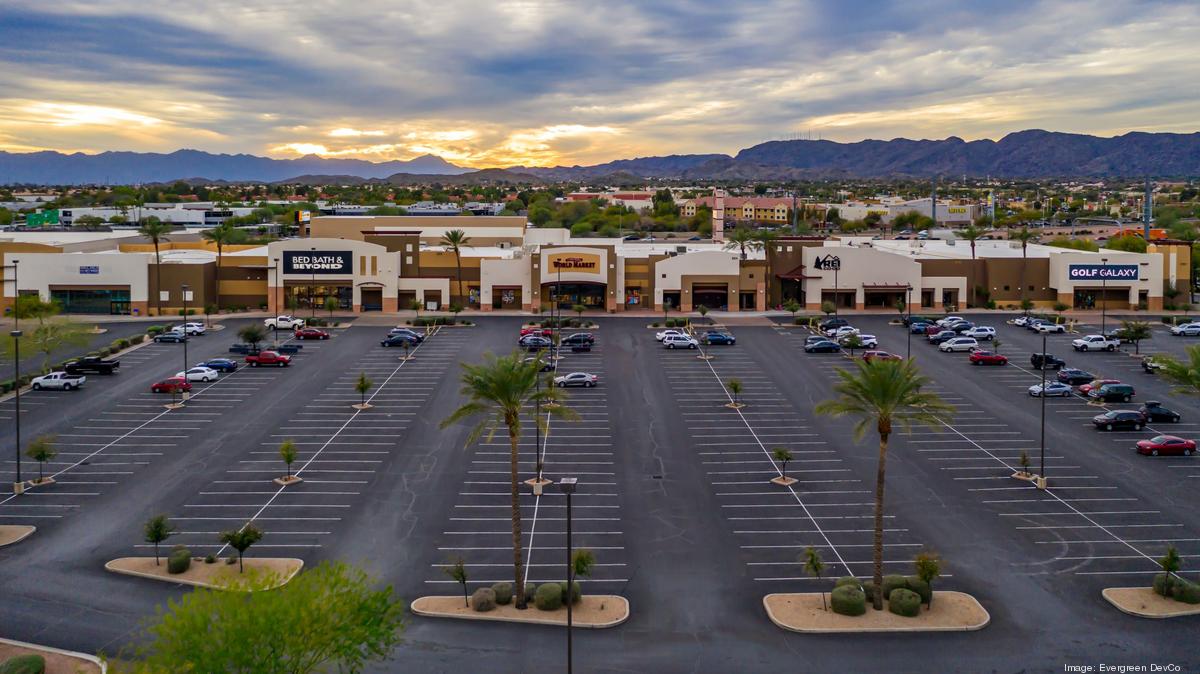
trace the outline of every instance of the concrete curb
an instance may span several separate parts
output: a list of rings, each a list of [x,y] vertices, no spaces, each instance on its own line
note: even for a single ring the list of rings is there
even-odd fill
[[[1162,600],[1181,607],[1179,610],[1161,614],[1144,612],[1125,606],[1117,595],[1121,591],[1143,590],[1153,594],[1152,588],[1144,587],[1116,587],[1112,588],[1103,588],[1102,593],[1103,598],[1120,611],[1131,616],[1150,619],[1165,619],[1188,616],[1200,615],[1200,605],[1189,604],[1162,597]]]
[[[5,525],[6,527],[21,528],[26,528],[25,532],[13,540],[6,543],[0,544],[0,547],[3,547],[16,544],[24,540],[36,532],[37,528],[36,526],[28,525]]]
[[[534,608],[527,609],[524,613],[529,615],[512,616],[500,615],[494,612],[473,612],[468,613],[446,612],[421,607],[423,600],[442,599],[442,596],[428,596],[415,599],[410,605],[410,610],[413,614],[428,617],[530,624],[566,627],[565,611],[560,615],[556,612],[544,612]],[[617,626],[627,621],[630,615],[630,607],[627,599],[618,595],[584,595],[584,598],[601,599],[620,603],[623,609],[618,617],[613,620],[601,623],[573,621],[573,627],[588,629],[605,629]]]
[[[145,559],[138,557],[131,558],[127,557],[111,560],[105,564],[105,571],[163,582],[188,585],[216,590],[225,590],[225,587],[176,575],[161,575],[119,568],[116,564],[124,560],[135,559]],[[272,590],[287,584],[303,569],[304,561],[296,558],[255,558],[259,560],[270,559],[281,559],[300,563],[290,574],[282,578],[281,582],[263,590]]]
[[[95,656],[83,653],[61,649],[14,640],[4,638],[0,638],[0,643],[6,644],[17,647],[38,651],[42,651],[74,658],[86,661],[94,664],[98,666],[102,674],[107,672],[107,664]]]
[[[800,596],[817,596],[819,593],[772,593],[763,597],[763,604],[768,616],[775,625],[785,630],[800,633],[830,634],[835,633],[910,633],[933,632],[959,632],[978,631],[990,624],[990,613],[972,596],[965,593],[950,591],[936,591],[934,595],[935,601],[938,596],[956,596],[968,598],[983,613],[984,619],[980,623],[957,626],[921,626],[915,625],[911,627],[867,627],[845,628],[805,628],[792,626],[784,623],[773,614],[769,601],[773,597]],[[920,620],[917,618],[909,620]]]

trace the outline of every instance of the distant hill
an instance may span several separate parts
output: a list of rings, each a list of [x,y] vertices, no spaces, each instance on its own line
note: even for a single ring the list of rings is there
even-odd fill
[[[536,176],[508,169],[491,168],[454,175],[398,173],[390,176],[386,179],[388,183],[401,186],[438,184],[445,185],[481,185],[492,184],[501,185],[542,184],[544,180]]]
[[[729,159],[729,155],[715,154],[697,154],[695,155],[675,155],[618,160],[590,166],[556,167],[510,167],[511,169],[531,174],[549,181],[571,181],[594,180],[611,175],[623,176],[632,175],[644,178],[658,178],[669,179],[680,178],[687,171],[715,159]]]

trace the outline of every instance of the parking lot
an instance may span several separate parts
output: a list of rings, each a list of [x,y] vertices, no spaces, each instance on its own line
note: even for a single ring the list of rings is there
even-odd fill
[[[140,526],[152,514],[167,513],[180,529],[168,544],[184,543],[198,554],[223,552],[216,534],[252,521],[267,533],[249,555],[350,560],[393,584],[404,598],[458,591],[442,569],[461,555],[473,586],[512,579],[508,443],[505,432],[467,444],[468,425],[438,426],[461,402],[458,364],[514,349],[521,318],[481,316],[478,327],[437,329],[403,361],[403,350],[378,346],[387,322],[366,316],[324,342],[308,341],[290,368],[244,368],[197,387],[183,409],[166,410],[170,395],[148,393],[150,383],[181,369],[181,344],[149,345],[123,356],[121,375],[91,377],[82,391],[22,396],[24,437],[57,432],[60,454],[47,468],[57,482],[18,498],[0,497],[0,522],[39,525],[36,537],[0,552],[0,579],[12,597],[0,609],[11,636],[91,651],[119,641],[179,588],[104,574],[104,560],[148,552]],[[556,483],[565,475],[580,479],[572,504],[573,546],[594,550],[598,564],[584,591],[630,597],[634,616],[620,629],[576,634],[577,663],[602,659],[624,669],[676,671],[681,643],[695,655],[687,670],[753,671],[790,663],[802,652],[814,668],[859,667],[894,638],[801,636],[780,631],[765,618],[760,598],[767,593],[818,590],[796,558],[809,545],[821,551],[828,576],[870,576],[877,438],[852,439],[852,420],[813,416],[812,407],[831,396],[842,355],[803,353],[804,329],[783,325],[729,325],[738,343],[699,351],[663,349],[644,320],[601,318],[592,352],[564,354],[557,371],[598,374],[600,385],[566,392],[579,421],[550,418],[548,432],[537,438],[527,409],[519,459],[522,479],[534,477],[539,439],[551,484],[539,498],[522,484],[521,501],[528,582],[559,581],[565,576],[565,500]],[[1136,456],[1133,441],[1167,430],[1192,436],[1200,423],[1200,405],[1174,394],[1125,354],[1069,352],[1069,336],[1049,336],[1049,349],[1077,367],[1135,384],[1138,401],[1160,399],[1185,412],[1182,423],[1135,432],[1098,432],[1087,421],[1102,409],[1076,397],[1046,400],[1046,492],[1011,477],[1023,449],[1040,470],[1040,401],[1025,392],[1042,377],[1028,362],[1042,338],[1003,323],[996,325],[1009,366],[972,367],[963,353],[943,354],[914,337],[912,355],[956,413],[941,426],[893,436],[889,457],[884,570],[907,574],[917,551],[933,548],[945,559],[938,588],[970,591],[992,612],[993,624],[975,635],[926,635],[903,644],[922,661],[952,653],[961,671],[1059,671],[1063,662],[1155,652],[1172,662],[1194,662],[1189,620],[1150,623],[1122,615],[1099,598],[1103,586],[1147,584],[1168,541],[1179,546],[1189,574],[1200,568],[1194,496],[1198,459]],[[488,656],[496,671],[525,671],[544,659],[538,648],[561,633],[551,629],[413,619],[396,664],[423,670],[463,669]],[[905,331],[876,316],[853,320],[895,354],[906,352]],[[189,361],[225,354],[233,331],[193,339]],[[304,482],[283,488],[271,481],[286,472],[277,447],[290,438],[300,450],[293,470]],[[792,452],[790,488],[769,482],[781,472],[771,453],[779,446]],[[1186,343],[1158,331],[1142,348],[1181,351]],[[369,410],[354,410],[358,374],[370,377]],[[730,408],[729,379],[742,381],[741,409]],[[10,472],[14,446],[6,434],[0,452]],[[1029,662],[1028,652],[1054,653],[1054,660]]]

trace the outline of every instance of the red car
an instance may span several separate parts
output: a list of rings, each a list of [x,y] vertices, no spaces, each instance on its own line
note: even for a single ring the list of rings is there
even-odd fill
[[[1178,455],[1191,456],[1196,450],[1196,442],[1171,435],[1160,435],[1148,440],[1144,440],[1136,442],[1136,450],[1139,454],[1152,456],[1167,455]]]
[[[330,334],[327,332],[319,329],[306,327],[296,330],[294,334],[294,338],[303,340],[312,339],[324,340],[329,338]]]
[[[283,355],[273,351],[263,351],[257,354],[246,355],[245,361],[252,367],[265,366],[272,365],[280,367],[285,367],[290,364],[291,356]]]
[[[977,350],[972,352],[969,357],[969,361],[974,365],[1006,365],[1009,359],[1003,355],[988,351]]]
[[[925,336],[935,335],[945,329],[944,327],[936,324],[929,324],[925,329]]]
[[[1120,384],[1121,382],[1115,379],[1095,379],[1088,383],[1080,385],[1078,388],[1080,393],[1085,396],[1093,389],[1097,389],[1106,384]]]
[[[883,360],[892,360],[896,361],[903,360],[901,356],[884,351],[876,350],[868,350],[863,353],[862,357],[864,361]]]
[[[526,327],[520,329],[520,336],[533,335],[537,335],[547,337],[551,337],[553,333],[553,328],[531,327]]]
[[[166,393],[189,392],[192,388],[192,384],[182,377],[174,376],[152,384],[151,389],[151,393]]]

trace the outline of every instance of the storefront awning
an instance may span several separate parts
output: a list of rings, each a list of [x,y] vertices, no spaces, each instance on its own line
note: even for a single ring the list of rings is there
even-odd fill
[[[790,271],[785,273],[777,273],[776,277],[781,279],[796,280],[823,278],[819,276],[812,276],[804,274],[805,265],[799,265]]]

